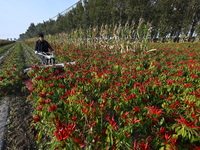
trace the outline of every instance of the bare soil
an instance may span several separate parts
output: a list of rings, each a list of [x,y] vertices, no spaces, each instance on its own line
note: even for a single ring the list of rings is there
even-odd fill
[[[26,102],[26,100],[27,94],[20,92],[9,96],[9,116],[7,121],[7,125],[4,137],[4,141],[3,148],[2,150],[38,150],[37,144],[35,140],[34,140],[36,133],[36,131],[35,130],[31,128],[30,123],[32,120],[32,113],[33,109],[31,104],[29,103],[31,102]]]

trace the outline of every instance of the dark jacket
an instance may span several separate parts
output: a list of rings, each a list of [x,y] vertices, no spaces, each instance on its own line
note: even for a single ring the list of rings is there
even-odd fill
[[[41,40],[37,40],[35,43],[35,51],[42,52],[48,52],[48,48],[49,49],[52,51],[54,51],[52,47],[50,45],[46,40],[40,41]]]

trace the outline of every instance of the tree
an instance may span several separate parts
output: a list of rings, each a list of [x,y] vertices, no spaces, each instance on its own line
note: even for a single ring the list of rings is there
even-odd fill
[[[111,10],[111,14],[113,15],[113,19],[111,20],[113,20],[113,24],[120,24],[125,25],[127,21],[128,16],[125,14],[125,0],[111,0],[111,3],[113,8]]]
[[[134,23],[134,29],[138,29],[139,20],[142,18],[146,24],[150,22],[153,28],[151,34],[151,38],[159,38],[164,42],[166,38],[170,38],[176,42],[178,42],[180,36],[188,36],[190,42],[195,34],[199,33],[200,11],[200,5],[199,0],[85,0],[77,2],[77,5],[65,14],[59,14],[56,20],[52,20],[46,21],[35,26],[34,23],[31,23],[26,33],[21,35],[21,38],[30,38],[36,36],[40,32],[44,32],[47,34],[54,34],[63,32],[68,33],[78,29],[84,29],[85,35],[88,29],[95,28],[97,27],[100,31],[100,27],[105,26],[109,26],[109,30],[117,26],[123,27]]]
[[[26,32],[27,36],[30,38],[37,36],[36,28],[34,23],[31,23],[27,31]]]
[[[151,12],[151,1],[149,0],[127,0],[124,2],[125,6],[125,13],[128,18],[129,21],[130,19],[131,23],[133,19],[135,21],[133,22],[139,23],[140,18],[142,18],[147,22],[151,21],[150,16],[152,15]]]
[[[189,39],[187,40],[191,41],[192,39],[193,34],[194,36],[196,25],[197,27],[199,20],[200,22],[200,5],[199,0],[190,0],[190,2],[188,6],[188,10],[187,19],[189,20],[188,24],[189,23],[191,27],[189,33]]]
[[[76,28],[83,28],[84,18],[84,8],[82,4],[82,2],[79,2],[74,10],[74,16],[75,14],[74,19],[74,21],[76,25]]]

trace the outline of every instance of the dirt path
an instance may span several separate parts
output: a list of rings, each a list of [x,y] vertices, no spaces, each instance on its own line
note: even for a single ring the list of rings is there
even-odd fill
[[[34,141],[34,137],[35,135],[34,130],[32,130],[30,126],[30,122],[32,121],[32,113],[33,109],[31,104],[26,102],[26,97],[28,96],[24,94],[19,92],[17,95],[10,95],[8,99],[7,99],[9,102],[9,116],[7,120],[7,128],[4,137],[4,144],[2,150],[38,150],[36,142]]]
[[[33,109],[31,103],[26,101],[28,94],[29,93],[25,93],[21,92],[21,85],[19,85],[19,89],[13,93],[9,92],[9,95],[3,96],[5,97],[0,97],[0,121],[2,120],[2,125],[0,122],[0,138],[2,137],[4,139],[0,139],[0,148],[2,150],[38,150],[37,144],[35,140],[34,140],[36,133],[34,132],[36,131],[31,128],[30,123],[32,120],[32,113]],[[33,59],[33,56],[32,56],[30,51],[23,47],[22,49],[23,53],[24,51],[22,60],[24,60],[24,68],[32,63],[31,59]],[[10,49],[4,56],[2,60],[3,61],[7,59],[7,57],[12,49]],[[2,107],[2,111],[1,113],[1,109]]]

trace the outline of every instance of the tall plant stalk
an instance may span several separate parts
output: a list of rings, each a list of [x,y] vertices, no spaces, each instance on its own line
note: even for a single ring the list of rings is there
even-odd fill
[[[55,41],[61,44],[65,43],[79,47],[82,45],[87,47],[90,48],[100,48],[113,50],[113,52],[118,52],[123,53],[132,51],[135,52],[144,52],[148,51],[148,44],[151,32],[151,24],[149,23],[145,23],[144,19],[140,19],[137,29],[134,21],[130,24],[127,22],[123,27],[121,24],[109,25],[105,24],[100,27],[96,26],[97,27],[91,27],[86,30],[85,30],[81,28],[77,29],[70,33],[61,33],[56,36],[46,36],[46,39],[50,41],[48,42],[54,43]]]

